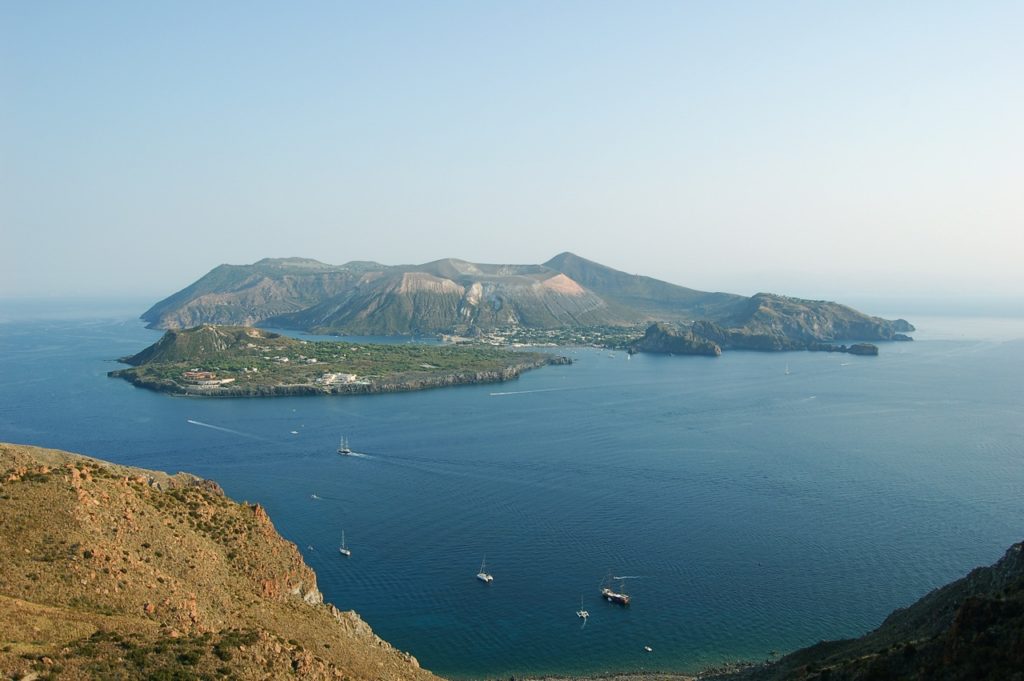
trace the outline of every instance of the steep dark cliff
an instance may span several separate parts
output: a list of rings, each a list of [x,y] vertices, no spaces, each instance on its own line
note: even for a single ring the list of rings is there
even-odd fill
[[[644,336],[633,343],[627,348],[630,353],[638,352],[717,356],[721,355],[721,349],[715,342],[696,335],[688,330],[677,330],[664,323],[656,323],[648,327]]]

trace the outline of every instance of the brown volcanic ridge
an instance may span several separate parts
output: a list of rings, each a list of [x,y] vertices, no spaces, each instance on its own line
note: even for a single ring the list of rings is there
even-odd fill
[[[0,443],[0,651],[0,679],[126,679],[279,678],[426,681],[439,678],[420,668],[416,660],[377,637],[359,616],[324,603],[312,570],[304,563],[296,547],[280,537],[262,507],[229,500],[216,483],[182,473],[174,475],[120,466],[65,452]]]
[[[141,316],[151,328],[184,329],[210,324],[296,329],[319,334],[381,335],[464,334],[497,329],[562,329],[606,326],[632,329],[657,321],[686,326],[724,349],[739,348],[770,350],[805,349],[811,344],[839,340],[909,340],[901,334],[914,329],[906,320],[888,320],[870,316],[841,304],[761,293],[750,297],[721,292],[700,291],[643,276],[625,273],[567,252],[540,264],[481,264],[451,258],[418,265],[388,266],[362,260],[335,266],[304,258],[268,258],[249,265],[220,265],[189,286],[155,304]]]

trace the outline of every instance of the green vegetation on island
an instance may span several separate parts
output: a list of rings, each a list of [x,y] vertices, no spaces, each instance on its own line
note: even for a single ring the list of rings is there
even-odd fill
[[[483,345],[368,344],[345,341],[307,341],[249,327],[204,325],[193,329],[167,332],[158,342],[135,355],[119,360],[133,367],[113,371],[108,375],[131,381],[138,386],[179,394],[210,396],[259,396],[312,394],[352,394],[416,390],[452,385],[503,381],[515,378],[523,371],[550,364],[568,364],[570,360],[547,353],[514,351]]]

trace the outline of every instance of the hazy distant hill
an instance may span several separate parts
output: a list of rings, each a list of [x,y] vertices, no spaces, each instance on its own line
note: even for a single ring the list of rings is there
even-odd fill
[[[142,318],[155,328],[189,328],[205,323],[239,325],[251,325],[274,315],[305,309],[352,286],[363,272],[384,267],[375,263],[351,263],[341,266],[328,265],[311,259],[293,258],[273,259],[267,258],[250,265],[220,265],[186,288],[157,303],[143,314]]]
[[[739,311],[748,298],[730,293],[705,292],[676,285],[645,276],[628,274],[586,259],[565,251],[546,262],[544,266],[562,273],[606,299],[644,314],[647,319],[666,320],[708,319],[720,320]]]
[[[498,265],[476,264],[454,259],[446,259],[415,267],[394,267],[366,276],[354,286],[308,309],[271,318],[267,324],[326,333],[385,334],[434,333],[441,331],[464,331],[471,327],[486,329],[517,326],[536,328],[560,328],[569,326],[612,325],[638,323],[644,318],[635,311],[609,303],[563,274],[540,265]]]
[[[221,265],[195,283],[153,306],[141,317],[155,328],[189,328],[203,323],[274,326],[323,333],[374,335],[454,333],[502,328],[557,329],[594,326],[633,326],[657,320],[686,324],[703,319],[728,328],[739,328],[761,335],[792,335],[795,340],[888,339],[911,325],[868,316],[839,304],[760,294],[752,298],[726,293],[703,292],[643,276],[625,273],[564,252],[541,265],[479,264],[450,258],[419,265],[387,266],[371,262],[351,262],[339,267],[305,259],[265,259],[248,266]]]

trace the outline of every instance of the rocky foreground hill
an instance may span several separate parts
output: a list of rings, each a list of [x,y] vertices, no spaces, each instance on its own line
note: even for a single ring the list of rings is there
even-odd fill
[[[288,328],[318,333],[363,335],[460,334],[499,329],[559,329],[589,327],[639,327],[658,321],[690,325],[703,320],[741,336],[787,339],[797,344],[845,339],[890,340],[914,328],[906,321],[873,317],[836,303],[798,299],[764,293],[749,297],[726,293],[700,291],[642,276],[625,273],[564,252],[540,265],[493,265],[449,259],[418,265],[387,266],[371,262],[353,262],[336,266],[302,258],[266,259],[250,265],[221,265],[191,285],[154,305],[141,316],[151,327],[169,329],[215,324]]]
[[[314,575],[294,545],[280,538],[262,507],[231,501],[215,483],[181,473],[173,475],[120,466],[64,452],[0,443],[0,678],[121,679],[279,678],[428,681],[438,678],[420,668],[416,660],[379,639],[355,612],[343,612],[323,601]]]

